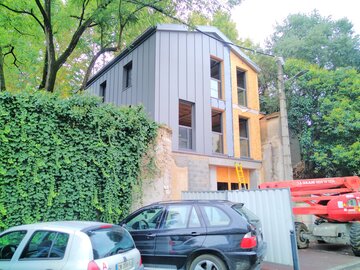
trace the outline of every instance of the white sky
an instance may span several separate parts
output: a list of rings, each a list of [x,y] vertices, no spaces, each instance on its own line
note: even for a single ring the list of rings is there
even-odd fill
[[[274,32],[274,27],[277,22],[281,24],[286,17],[290,14],[301,13],[310,14],[315,8],[324,17],[331,16],[334,20],[346,17],[351,21],[357,34],[360,34],[360,0],[275,0],[244,0],[241,4],[232,11],[232,19],[236,22],[238,31],[240,38],[249,38],[253,41],[262,45],[264,44],[264,40]]]

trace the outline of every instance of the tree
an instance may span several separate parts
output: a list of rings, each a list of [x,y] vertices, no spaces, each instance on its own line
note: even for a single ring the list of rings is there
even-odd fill
[[[339,67],[346,67],[350,66],[360,70],[360,39],[359,35],[355,35],[352,24],[349,20],[345,18],[338,20],[334,20],[330,17],[321,17],[315,9],[310,15],[298,14],[289,15],[282,24],[278,24],[275,28],[275,32],[272,36],[267,46],[274,54],[282,56],[285,58],[293,58],[302,59],[328,69],[335,69]]]
[[[300,71],[306,70],[309,72],[293,81],[285,84],[288,104],[289,127],[293,134],[297,135],[300,141],[302,160],[305,161],[305,169],[309,177],[319,177],[351,175],[359,173],[360,158],[359,150],[360,144],[359,138],[360,132],[359,118],[360,120],[360,75],[356,70],[349,68],[340,68],[336,70],[327,70],[300,60],[288,59],[285,66],[285,70],[288,78],[292,77]]]
[[[9,12],[19,17],[14,27],[20,29],[29,23],[28,19],[33,20],[30,24],[33,28],[37,25],[37,30],[43,33],[39,41],[45,44],[38,59],[42,60],[42,76],[35,74],[37,78],[41,77],[39,88],[52,92],[54,91],[57,77],[60,70],[66,68],[66,64],[72,66],[68,62],[84,62],[92,67],[101,55],[108,52],[116,52],[126,46],[123,38],[125,30],[132,23],[142,25],[142,31],[148,26],[142,18],[152,17],[154,13],[159,13],[177,20],[185,20],[188,13],[192,11],[202,12],[204,14],[211,14],[216,10],[225,9],[229,6],[239,4],[240,0],[232,0],[227,2],[215,0],[211,1],[199,0],[175,0],[171,1],[149,0],[103,0],[99,1],[89,0],[70,0],[66,1],[58,0],[36,0],[24,2],[14,2],[10,0],[0,0],[1,16],[9,16]],[[87,53],[95,50],[94,60],[90,54],[83,54],[76,51],[79,46]],[[78,75],[88,76],[89,72],[78,70]],[[29,51],[33,48],[28,46]],[[28,38],[23,36],[24,40]]]

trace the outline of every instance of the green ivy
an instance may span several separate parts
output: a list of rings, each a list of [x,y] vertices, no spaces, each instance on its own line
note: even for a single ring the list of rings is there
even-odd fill
[[[78,94],[66,100],[41,91],[31,93],[25,92],[14,94],[6,92],[0,93],[0,230],[10,226],[41,221],[64,220],[97,220],[114,223],[118,222],[127,214],[131,204],[131,191],[138,181],[141,160],[156,136],[158,126],[148,118],[142,107],[117,107],[107,104],[102,104],[98,98]]]

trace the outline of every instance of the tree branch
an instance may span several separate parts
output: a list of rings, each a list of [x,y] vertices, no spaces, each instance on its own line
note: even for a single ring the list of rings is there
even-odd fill
[[[7,9],[15,13],[22,14],[31,15],[29,16],[33,17],[43,30],[44,32],[44,26],[41,22],[35,15],[31,9],[31,12],[24,10],[17,10],[10,7],[6,5],[2,4],[0,4],[0,6],[2,6]]]
[[[79,90],[77,91],[83,91],[85,88],[87,83],[90,76],[90,74],[98,58],[103,54],[107,52],[117,52],[119,49],[119,47],[106,47],[108,48],[103,48],[98,52],[94,55],[90,63],[85,75],[81,86]]]
[[[18,67],[17,62],[21,63],[17,60],[17,58],[14,52],[15,47],[11,45],[9,45],[4,47],[8,47],[11,49],[6,53],[4,53],[4,57],[10,54],[12,55],[14,59],[13,63],[19,70],[19,65]]]

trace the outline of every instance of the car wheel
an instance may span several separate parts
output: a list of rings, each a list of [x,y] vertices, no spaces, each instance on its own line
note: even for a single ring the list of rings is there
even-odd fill
[[[351,225],[350,232],[350,242],[352,250],[355,256],[360,257],[360,222],[355,222]]]
[[[303,235],[308,232],[308,230],[305,224],[301,222],[295,222],[295,229],[296,233],[297,247],[300,249],[308,248],[309,244],[309,239],[304,238],[304,236]]]
[[[227,268],[225,264],[221,259],[216,256],[208,254],[204,254],[197,257],[193,260],[190,266],[189,270],[226,270]]]

